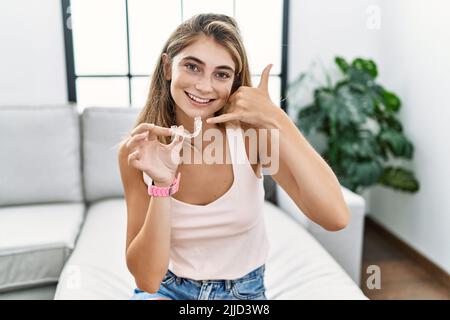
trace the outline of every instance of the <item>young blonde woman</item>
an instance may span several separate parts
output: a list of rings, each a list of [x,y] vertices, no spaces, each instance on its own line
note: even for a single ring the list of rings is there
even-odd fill
[[[265,138],[269,149],[271,134],[257,137],[257,141],[249,141],[243,137],[247,130],[276,129],[280,141],[277,149],[278,170],[271,175],[308,217],[329,231],[344,229],[349,220],[349,211],[343,199],[338,180],[330,168],[308,143],[288,116],[270,100],[268,89],[268,81],[271,64],[264,69],[258,86],[252,86],[246,53],[235,19],[217,14],[199,14],[182,23],[171,35],[163,48],[154,70],[147,100],[129,136],[120,146],[119,163],[127,207],[126,263],[137,284],[132,299],[148,300],[179,299],[266,299],[264,280],[265,264],[269,249],[264,220],[264,195],[260,140]],[[194,139],[183,137],[182,132],[194,132],[194,117],[201,117],[202,133],[212,130],[221,133],[224,139],[217,139],[216,147],[225,158],[233,160],[216,163],[185,163],[181,161],[189,149],[201,154],[212,143],[202,138],[200,145],[194,145]],[[258,152],[257,161],[251,161],[251,151],[254,146]],[[238,163],[237,159],[243,155],[246,161]]]

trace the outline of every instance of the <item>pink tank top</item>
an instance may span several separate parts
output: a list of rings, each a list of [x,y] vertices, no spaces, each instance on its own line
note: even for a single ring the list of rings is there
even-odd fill
[[[269,245],[264,220],[264,194],[263,177],[257,178],[247,158],[241,126],[226,124],[226,134],[233,167],[234,181],[232,185],[221,197],[206,205],[195,205],[186,203],[171,197],[172,210],[171,215],[172,222],[169,270],[179,276],[196,280],[230,280],[242,277],[265,263],[268,255]],[[143,172],[144,180],[148,186],[153,180]]]

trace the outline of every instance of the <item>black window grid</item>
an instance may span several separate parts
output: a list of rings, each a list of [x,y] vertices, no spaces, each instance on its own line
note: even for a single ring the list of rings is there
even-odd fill
[[[132,106],[132,95],[131,80],[135,77],[149,77],[149,74],[131,74],[130,45],[129,41],[128,0],[125,0],[126,28],[127,40],[127,60],[128,72],[125,74],[111,74],[103,75],[97,74],[85,75],[76,75],[75,70],[75,66],[72,31],[70,21],[71,17],[70,0],[61,0],[63,24],[65,49],[67,83],[68,101],[77,103],[76,86],[76,82],[77,78],[92,78],[99,77],[103,78],[114,77],[126,77],[128,80],[129,105]],[[288,75],[287,73],[288,57],[288,37],[289,15],[289,4],[290,0],[283,0],[282,19],[282,33],[281,70],[279,74],[274,76],[280,77],[280,93],[281,97],[280,106],[286,113],[288,100],[286,100]],[[180,0],[181,10],[181,17],[183,17],[183,0]],[[233,12],[235,16],[235,0],[233,0]],[[260,76],[260,74],[252,74],[252,76]]]

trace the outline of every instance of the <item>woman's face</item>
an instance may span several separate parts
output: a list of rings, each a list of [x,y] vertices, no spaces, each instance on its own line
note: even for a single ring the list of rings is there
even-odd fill
[[[230,95],[234,79],[235,69],[235,65],[231,56],[225,48],[217,43],[214,39],[206,36],[201,36],[198,40],[184,49],[170,62],[166,53],[162,54],[165,67],[165,75],[167,80],[171,80],[171,95],[176,104],[177,112],[181,111],[186,115],[191,118],[199,115],[203,119],[213,116],[215,112],[221,109],[227,101]]]

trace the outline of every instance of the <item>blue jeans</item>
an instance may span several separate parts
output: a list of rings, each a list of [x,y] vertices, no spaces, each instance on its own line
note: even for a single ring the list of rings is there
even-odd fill
[[[160,297],[175,300],[266,300],[264,280],[265,265],[262,265],[244,276],[235,280],[196,280],[180,277],[168,270],[161,283],[160,288],[157,292],[153,294],[143,291],[138,288],[134,289],[134,293],[131,300],[146,300],[150,298]]]

